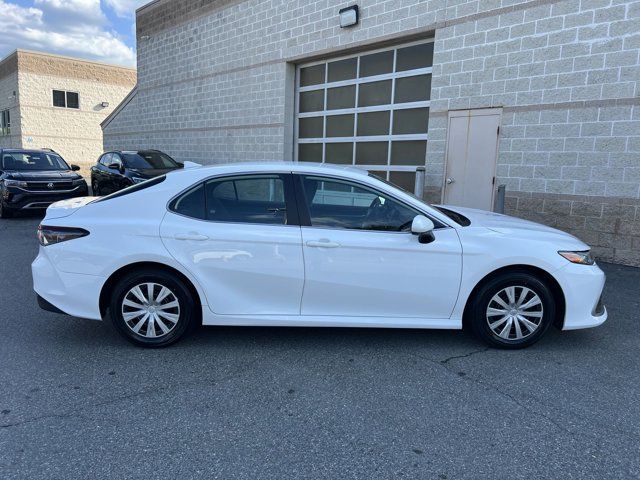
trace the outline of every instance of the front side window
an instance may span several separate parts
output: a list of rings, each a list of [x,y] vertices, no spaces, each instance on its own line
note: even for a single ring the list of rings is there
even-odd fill
[[[111,162],[112,154],[110,153],[106,153],[108,154],[103,155],[100,161],[101,164],[108,167]]]
[[[283,225],[287,223],[287,216],[284,189],[284,181],[282,175],[260,175],[228,178],[209,181],[206,185],[205,199],[206,207],[206,218],[213,221],[268,224]]]
[[[76,92],[72,92],[60,90],[53,90],[53,106],[56,107],[76,109],[79,109],[79,94]]]
[[[311,225],[315,227],[398,232],[409,231],[413,220],[420,212],[387,196],[373,189],[348,181],[310,176],[303,176],[302,183],[305,197],[310,217]]]
[[[46,171],[59,170],[69,170],[70,168],[66,162],[58,155],[53,153],[37,152],[12,152],[3,154],[2,162],[4,169],[9,170],[27,171],[32,170],[39,171],[48,170]]]

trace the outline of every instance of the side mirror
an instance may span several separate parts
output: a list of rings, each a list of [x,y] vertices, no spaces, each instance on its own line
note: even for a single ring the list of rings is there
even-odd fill
[[[118,162],[115,162],[110,164],[109,163],[108,168],[110,169],[119,170],[117,171],[122,171],[122,164]]]
[[[432,221],[428,218],[422,215],[418,215],[413,219],[411,227],[411,231],[414,235],[418,235],[418,239],[420,243],[425,244],[433,242],[435,239],[433,232],[435,226]]]
[[[79,171],[80,169],[81,168],[77,165],[73,164],[71,165],[70,166],[72,171]]]

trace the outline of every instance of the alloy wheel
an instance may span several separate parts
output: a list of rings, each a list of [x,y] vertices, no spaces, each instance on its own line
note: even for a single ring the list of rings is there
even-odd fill
[[[530,288],[523,286],[509,286],[496,293],[489,302],[486,312],[486,320],[492,332],[498,337],[505,340],[521,340],[530,336],[540,327],[543,317],[543,306],[539,295]]]
[[[177,326],[180,316],[180,304],[175,294],[167,287],[157,283],[148,282],[139,284],[130,289],[125,295],[122,302],[121,311],[124,322],[131,331],[137,335],[146,338],[160,338],[170,333]]]

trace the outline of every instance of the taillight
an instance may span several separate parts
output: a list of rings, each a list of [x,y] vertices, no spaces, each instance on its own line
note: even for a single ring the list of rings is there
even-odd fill
[[[39,225],[37,232],[38,241],[42,246],[46,246],[90,235],[88,231],[82,228],[66,227],[57,227],[53,226]]]

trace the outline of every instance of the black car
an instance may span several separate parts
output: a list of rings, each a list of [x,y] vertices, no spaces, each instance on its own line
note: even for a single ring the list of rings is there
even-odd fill
[[[91,169],[91,183],[94,195],[98,196],[112,193],[127,187],[167,173],[173,170],[183,168],[183,164],[177,162],[167,154],[157,150],[140,150],[136,151],[114,151],[103,154]]]
[[[45,209],[52,203],[61,200],[88,195],[88,186],[84,179],[76,172],[81,168],[76,165],[70,165],[57,153],[51,150],[0,149],[0,218],[8,218],[19,210]]]

